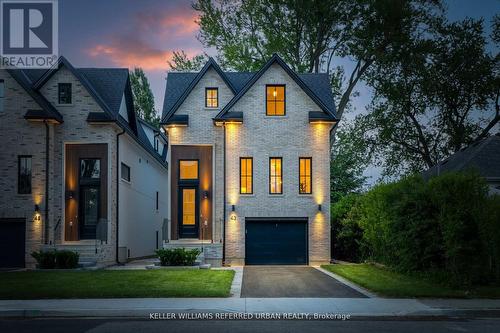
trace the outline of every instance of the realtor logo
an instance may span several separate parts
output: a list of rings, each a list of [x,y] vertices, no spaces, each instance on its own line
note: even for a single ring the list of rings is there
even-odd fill
[[[1,34],[0,32],[1,46],[0,55],[1,57],[0,68],[47,68],[52,66],[57,60],[58,46],[58,26],[57,22],[58,6],[57,0],[42,0],[24,1],[0,0]]]

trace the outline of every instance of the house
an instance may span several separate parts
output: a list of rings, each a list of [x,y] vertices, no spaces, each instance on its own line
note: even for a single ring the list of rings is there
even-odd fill
[[[331,88],[327,74],[296,74],[278,55],[274,55],[257,73],[224,72],[213,59],[209,59],[201,71],[196,73],[171,72],[167,77],[162,123],[167,133],[170,147],[166,158],[169,163],[169,185],[168,232],[165,247],[201,248],[204,261],[215,265],[270,264],[312,264],[330,261],[330,132],[337,121]]]
[[[168,178],[166,156],[168,147],[165,135],[157,129],[136,118],[128,70],[119,68],[75,68],[62,56],[55,67],[47,70],[35,69],[0,70],[0,267],[33,267],[35,263],[30,253],[35,250],[52,248],[74,250],[80,252],[80,260],[103,265],[125,260],[129,257],[140,257],[150,255],[161,245],[164,220],[167,216],[167,192],[165,188]]]
[[[428,179],[434,176],[447,172],[457,172],[461,171],[474,170],[485,179],[488,184],[491,194],[500,194],[500,133],[496,134],[475,142],[469,146],[460,150],[437,164],[423,173],[424,178]]]

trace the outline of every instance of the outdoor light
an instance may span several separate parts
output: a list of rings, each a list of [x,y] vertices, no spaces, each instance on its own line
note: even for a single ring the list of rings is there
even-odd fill
[[[235,205],[233,204],[231,208],[231,211],[234,212],[235,210]]]
[[[203,197],[204,199],[208,199],[209,195],[209,192],[208,191],[204,191],[203,193]]]
[[[36,203],[34,208],[35,212],[34,221],[40,221],[41,219],[39,204],[38,206]]]
[[[73,199],[74,197],[74,191],[67,191],[67,192],[66,194],[68,199]]]
[[[322,211],[322,205],[320,204],[318,204],[318,211]]]

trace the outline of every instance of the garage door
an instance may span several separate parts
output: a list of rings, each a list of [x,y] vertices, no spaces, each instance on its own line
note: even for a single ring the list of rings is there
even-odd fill
[[[25,267],[25,219],[23,218],[18,219],[14,218],[4,218],[0,220],[0,268],[8,268]]]
[[[245,263],[250,265],[279,264],[308,264],[308,242],[307,219],[246,219],[245,250]]]

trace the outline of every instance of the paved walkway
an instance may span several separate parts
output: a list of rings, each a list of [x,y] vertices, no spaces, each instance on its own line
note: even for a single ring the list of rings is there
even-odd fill
[[[365,298],[366,296],[341,282],[310,266],[245,266],[243,272],[243,281],[241,293],[241,297],[254,298],[304,297],[331,298]]]

